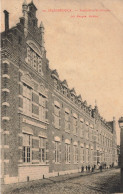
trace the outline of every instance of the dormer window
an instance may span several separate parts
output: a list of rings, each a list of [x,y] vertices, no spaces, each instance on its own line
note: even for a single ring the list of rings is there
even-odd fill
[[[71,98],[71,100],[74,101],[75,99],[75,97],[72,93]]]
[[[54,87],[57,88],[58,84],[58,80],[56,79],[54,79]]]
[[[66,97],[67,95],[67,88],[63,87],[63,93]]]
[[[68,85],[66,80],[65,79],[62,83],[62,91],[65,96],[68,96]]]

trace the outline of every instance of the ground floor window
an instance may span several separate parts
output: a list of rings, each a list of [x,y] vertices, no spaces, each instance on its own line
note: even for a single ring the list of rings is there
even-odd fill
[[[80,155],[81,163],[85,162],[84,161],[84,148],[82,146],[80,149]]]
[[[55,163],[59,163],[61,160],[61,143],[57,141],[55,143]]]
[[[86,161],[88,164],[89,160],[89,149],[86,149]]]
[[[30,163],[31,161],[31,144],[30,135],[26,134],[24,134],[23,137],[23,162],[26,163]]]
[[[65,161],[66,163],[70,163],[70,145],[69,144],[65,144]]]
[[[78,149],[77,145],[74,145],[74,163],[78,163]]]
[[[39,160],[41,163],[45,163],[46,159],[46,139],[41,137],[39,139]]]

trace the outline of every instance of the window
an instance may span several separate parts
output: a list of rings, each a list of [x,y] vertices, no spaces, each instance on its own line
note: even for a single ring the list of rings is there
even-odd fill
[[[74,145],[74,163],[78,163],[78,149],[77,145]]]
[[[78,135],[77,120],[77,118],[73,117],[73,130],[74,134]]]
[[[42,72],[42,63],[41,58],[32,48],[28,47],[27,49],[27,53],[28,63],[30,65],[36,70],[40,73]]]
[[[65,87],[63,87],[63,93],[66,97],[68,93],[67,91],[67,88]]]
[[[69,113],[65,111],[65,131],[68,131],[69,133],[70,129],[70,118]]]
[[[90,130],[86,129],[86,139],[89,140],[89,131]]]
[[[83,137],[84,137],[84,134],[83,123],[84,122],[80,121],[80,136]]]
[[[70,163],[70,145],[69,144],[65,144],[65,161],[66,163]]]
[[[30,115],[31,111],[31,88],[25,85],[23,85],[23,110],[25,114]]]
[[[26,163],[30,163],[31,161],[31,142],[30,135],[26,134],[24,134],[23,137],[23,162]]]
[[[41,137],[39,139],[39,160],[41,163],[45,163],[46,159],[46,139]]]
[[[46,115],[46,98],[44,96],[40,95],[39,96],[39,118],[41,121],[45,121]]]
[[[89,130],[89,136],[91,142],[92,140],[92,132],[93,131]]]
[[[81,163],[85,162],[84,161],[84,148],[82,146],[80,149],[80,155]]]
[[[88,164],[89,160],[89,149],[86,149],[86,161]]]
[[[100,153],[97,149],[97,163],[101,162],[100,161]]]
[[[60,142],[55,141],[55,163],[59,163],[61,160],[61,146]]]
[[[59,107],[55,105],[54,108],[54,122],[55,128],[59,129],[60,127],[60,108]]]
[[[75,101],[75,96],[71,94],[71,100],[74,101]]]
[[[56,79],[54,79],[54,87],[57,88],[58,84],[58,80]]]
[[[91,148],[90,154],[91,152],[91,157],[90,158],[92,163],[93,161],[93,150]]]

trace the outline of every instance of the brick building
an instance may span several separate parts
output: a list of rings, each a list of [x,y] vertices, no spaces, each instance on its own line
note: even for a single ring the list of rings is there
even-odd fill
[[[5,31],[1,34],[2,60],[1,69],[2,95],[1,102],[2,112],[1,116],[2,122],[1,139],[2,137],[1,154],[2,158],[1,162],[2,168],[2,180],[5,184],[30,180],[39,179],[45,177],[56,176],[59,174],[71,173],[80,171],[82,164],[84,167],[89,165],[92,166],[104,163],[108,166],[116,163],[117,157],[116,133],[115,120],[107,122],[100,116],[97,105],[93,110],[92,107],[87,105],[87,102],[82,100],[81,95],[77,96],[75,90],[69,88],[66,80],[61,81],[56,70],[51,70],[49,66],[49,62],[46,57],[46,51],[44,45],[44,28],[42,22],[38,28],[38,20],[36,17],[36,13],[37,9],[32,1],[28,6],[25,1],[22,6],[23,15],[15,27],[9,28],[9,14],[5,9]]]

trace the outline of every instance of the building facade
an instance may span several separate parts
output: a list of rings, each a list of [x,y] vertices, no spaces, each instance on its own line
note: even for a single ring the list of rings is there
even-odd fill
[[[44,28],[42,22],[38,28],[38,20],[36,16],[37,9],[32,1],[29,5],[25,1],[22,6],[23,15],[15,27],[9,29],[9,14],[5,9],[5,30],[1,36],[2,57],[1,70],[2,95],[1,102],[2,111],[1,112],[2,125],[1,134],[1,151],[2,181],[6,184],[44,178],[74,172],[79,172],[82,166],[98,166],[98,164],[104,163],[108,166],[117,162],[117,156],[116,133],[115,118],[112,122],[107,122],[101,117],[97,106],[93,107],[87,105],[87,102],[82,100],[81,95],[76,95],[75,89],[69,89],[68,85],[66,80],[61,81],[56,70],[51,70],[49,66],[49,62],[46,56],[46,51],[44,45]]]
[[[119,122],[120,132],[120,155],[119,159],[120,173],[120,191],[122,194],[123,190],[123,117],[121,117],[118,122]]]

